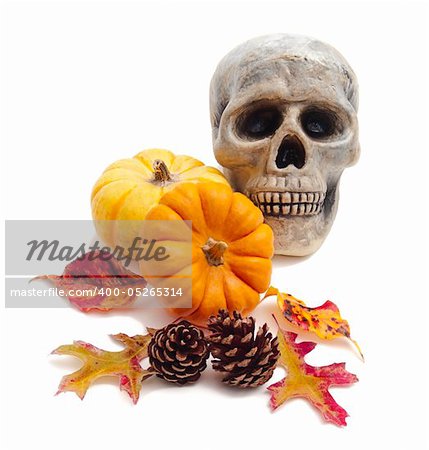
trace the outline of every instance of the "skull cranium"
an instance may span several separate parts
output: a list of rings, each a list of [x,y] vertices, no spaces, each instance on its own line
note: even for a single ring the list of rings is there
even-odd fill
[[[343,170],[357,161],[360,153],[357,118],[358,88],[356,77],[346,60],[333,47],[312,38],[283,34],[278,34],[253,39],[237,47],[224,57],[213,75],[210,91],[210,104],[214,151],[217,161],[224,167],[226,175],[235,189],[246,194],[262,210],[266,221],[274,230],[276,253],[297,256],[310,255],[319,248],[330,230],[338,208],[339,182]]]

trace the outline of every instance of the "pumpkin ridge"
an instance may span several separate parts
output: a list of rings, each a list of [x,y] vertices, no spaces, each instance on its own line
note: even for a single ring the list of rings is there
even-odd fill
[[[124,193],[122,195],[118,200],[114,207],[110,210],[110,214],[111,214],[109,219],[104,219],[104,221],[109,220],[113,220],[111,221],[118,220],[116,216],[119,210],[119,208],[124,202],[126,198],[135,188],[135,186],[133,186]],[[107,229],[109,230],[107,235],[102,238],[108,244],[115,245],[115,229],[112,229],[111,224]],[[100,189],[99,193],[101,193],[103,188],[113,183],[108,183]],[[92,208],[96,200],[95,196],[91,203]],[[94,218],[95,225],[99,219]],[[97,229],[97,224],[96,227]]]
[[[202,296],[200,297],[198,305],[194,308],[194,297],[192,293],[192,304],[191,308],[171,308],[174,310],[181,310],[185,309],[188,310],[187,316],[191,316],[195,314],[203,303],[206,295],[207,285],[208,285],[207,280],[210,271],[210,267],[208,266],[203,262],[203,266],[205,267],[204,271],[199,271],[199,278],[205,277],[204,278],[203,282],[204,286],[204,291]],[[197,263],[192,262],[192,266]],[[193,269],[191,269],[191,273],[193,273]],[[191,310],[190,312],[188,311]]]
[[[190,316],[192,319],[192,316],[198,316],[199,313],[203,306],[204,305],[207,292],[210,283],[207,282],[207,277],[208,279],[210,275],[210,271],[215,270],[222,270],[222,286],[224,286],[225,278],[224,267],[223,265],[219,266],[210,266],[209,264],[208,269],[205,273],[206,273],[206,279],[203,296],[201,298],[199,305],[196,310],[193,311]],[[226,295],[225,297],[225,301],[227,302]]]
[[[228,270],[244,283],[253,289],[257,292],[264,292],[269,286],[270,277],[266,278],[265,277],[261,277],[259,273],[254,273],[254,276],[247,279],[243,279],[243,277],[239,275],[230,262],[228,262]],[[234,265],[237,270],[240,270],[240,264],[244,266],[254,265],[256,264],[258,268],[262,267],[265,260],[266,262],[268,258],[256,256],[248,255],[246,256],[239,256]],[[246,276],[246,271],[241,268],[241,272]],[[270,275],[272,271],[272,264],[270,261]],[[247,258],[251,258],[251,260],[246,261]]]
[[[241,236],[236,239],[230,239],[231,244],[232,243],[247,237],[253,233],[255,231],[253,230],[249,231],[248,233]],[[263,223],[259,224],[262,225],[262,224]]]
[[[227,304],[228,311],[229,310],[234,310],[235,308],[231,305],[232,301],[226,296],[227,288],[227,280],[225,276],[224,278],[222,287],[224,294],[225,292],[225,297]],[[228,269],[236,278],[242,282],[258,295],[260,299],[260,296],[259,292],[247,283],[245,282],[231,270]],[[246,310],[242,310],[241,312],[242,312]]]
[[[192,233],[195,233],[201,235],[207,234],[206,230],[208,229],[206,219],[203,212],[202,216],[204,220],[204,230],[197,230],[194,226],[194,221],[191,219],[184,219],[179,211],[171,203],[165,206],[167,206],[172,210],[184,220],[192,221]],[[198,190],[198,184],[190,182],[189,183],[185,183],[178,186],[169,193],[173,193],[175,189],[179,190],[184,186],[191,188],[195,188],[194,187]],[[198,204],[193,207],[197,210],[199,209],[203,211],[199,191],[193,200],[194,202],[198,201]],[[159,202],[165,204],[161,201]]]
[[[230,203],[227,214],[226,213],[226,218],[228,218],[230,216],[233,203],[233,197],[235,193],[234,191],[233,194],[232,194]]]
[[[134,168],[126,167],[128,168],[117,167],[114,167],[107,169],[103,172],[102,176],[103,175],[113,170],[121,170],[132,173],[132,174],[136,174],[142,177],[143,181],[146,182],[148,181],[148,178],[146,178],[146,175],[136,167]]]
[[[120,182],[127,181],[126,179],[116,180],[116,179],[108,182],[100,187],[94,195],[92,195],[91,202],[92,207],[99,193],[101,195],[104,188],[111,186],[112,184],[116,184]],[[124,195],[128,195],[130,191],[132,191],[138,185],[135,185],[129,189],[119,197],[117,201],[115,198],[115,202],[121,200]],[[117,212],[116,208],[112,208],[111,210],[115,215]],[[111,219],[108,220],[117,220],[113,218]],[[98,219],[93,219],[96,220]]]
[[[201,164],[193,166],[179,172],[176,172],[177,175],[184,174],[188,172],[196,169],[202,167],[208,167],[210,166],[205,166],[201,161],[197,160],[194,161],[197,161]],[[187,156],[185,155],[178,155],[177,157],[183,156]]]
[[[145,160],[137,158],[137,155],[133,157],[133,158],[140,163],[140,164],[151,172],[153,172],[153,168],[152,165],[148,164]]]
[[[109,181],[104,184],[100,185],[96,190],[94,186],[94,188],[91,194],[91,200],[93,200],[100,190],[114,182],[123,181],[129,181],[129,178],[124,174],[123,176],[119,177],[116,178]],[[108,173],[108,171],[104,171],[102,175],[105,175],[103,174]],[[135,172],[133,173],[139,174],[139,172]],[[141,181],[145,182],[145,178]],[[143,174],[140,173],[140,174],[143,178]]]
[[[263,259],[266,259],[266,256],[260,256],[262,255],[256,253],[256,251],[251,253],[239,250],[241,249],[239,248],[235,248],[233,243],[238,241],[239,240],[236,241],[232,241],[228,249],[230,254],[232,254],[236,257],[251,257]],[[253,233],[249,233],[249,235],[251,234]]]
[[[247,197],[243,194],[239,192],[233,192],[232,197],[232,198],[228,212],[226,216],[227,217],[231,214],[231,210],[233,206],[233,197],[238,194],[238,195],[243,197],[248,200]],[[252,228],[247,234],[243,235],[236,239],[227,239],[231,242],[234,242],[240,239],[242,239],[250,235],[254,230]],[[261,224],[264,223],[264,220],[262,220]],[[252,202],[252,206],[254,206],[253,204]],[[262,217],[262,213],[261,211],[261,215]]]
[[[191,167],[185,170],[176,173],[179,176],[184,176],[183,182],[191,182],[185,180],[190,180],[195,178],[199,180],[204,183],[213,182],[223,184],[225,183],[221,182],[225,180],[223,174],[216,169],[208,166],[200,165],[202,166]],[[213,176],[218,177],[221,181],[213,181]],[[196,174],[189,174],[194,171]],[[209,170],[202,170],[206,168]]]
[[[212,201],[213,192],[205,190],[203,186],[210,186],[213,188],[213,182],[209,183],[203,182],[200,187],[199,192],[199,196],[202,210],[207,228],[207,236],[204,242],[205,244],[210,236],[217,241],[224,241],[227,245],[229,240],[228,240],[224,233],[224,229],[227,228],[228,224],[227,220],[230,213],[233,196],[233,192],[230,186],[220,187],[216,190],[219,195],[227,197],[224,199],[220,208],[213,208]]]
[[[136,184],[127,191],[121,195],[115,203],[115,204],[111,209],[113,218],[114,217],[116,218],[112,220],[117,220],[117,215],[119,211],[122,207],[126,199],[130,194],[137,186],[137,184]]]
[[[225,261],[224,266],[226,270],[227,270],[235,276],[235,277],[248,286],[253,290],[258,293],[258,292],[249,282],[244,280],[235,272],[227,261]],[[260,258],[263,259],[265,258]]]
[[[208,270],[207,268],[204,272],[205,281],[204,279],[204,290],[203,295],[202,295],[198,306],[192,313],[192,314],[196,314],[199,309],[204,302],[207,292],[208,285],[207,281],[207,277],[208,279],[211,268],[211,266],[208,266]],[[193,302],[193,297],[192,300]]]

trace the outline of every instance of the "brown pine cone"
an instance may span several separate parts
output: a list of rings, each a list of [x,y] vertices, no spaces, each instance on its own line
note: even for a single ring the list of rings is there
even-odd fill
[[[187,321],[183,320],[178,323],[173,323],[155,332],[148,347],[148,351],[150,363],[157,376],[171,382],[177,383],[181,385],[194,382],[198,380],[202,372],[206,367],[206,361],[209,355],[208,347],[201,330]]]
[[[242,317],[238,312],[234,312],[231,318],[226,310],[220,310],[218,315],[209,317],[208,326],[211,333],[208,338],[210,351],[214,358],[212,362],[213,369],[224,374],[222,381],[228,384],[245,388],[262,385],[270,379],[276,366],[279,355],[277,338],[273,338],[266,324],[259,328],[258,333],[254,336],[255,326],[255,321],[253,317]]]

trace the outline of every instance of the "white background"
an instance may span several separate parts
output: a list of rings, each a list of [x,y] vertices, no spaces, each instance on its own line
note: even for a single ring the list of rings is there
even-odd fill
[[[6,218],[12,219],[90,219],[89,194],[95,179],[109,163],[155,145],[191,155],[213,165],[208,107],[208,84],[217,63],[227,51],[249,37],[274,32],[289,32],[313,35],[334,45],[345,55],[359,77],[361,97],[359,116],[362,156],[358,165],[346,171],[342,179],[340,208],[333,229],[322,249],[309,259],[276,258],[272,284],[316,306],[328,298],[339,304],[366,356],[364,364],[348,342],[322,343],[306,358],[309,363],[318,364],[346,361],[348,369],[358,375],[360,382],[350,388],[332,389],[334,397],[349,413],[348,426],[342,429],[323,423],[317,412],[303,399],[292,400],[271,414],[265,389],[243,392],[222,387],[212,370],[207,370],[198,384],[180,389],[153,378],[145,384],[137,407],[118,389],[116,380],[96,382],[82,403],[72,392],[53,397],[61,377],[80,366],[72,357],[48,356],[56,346],[80,338],[106,349],[120,349],[107,337],[111,332],[141,333],[145,325],[156,327],[165,324],[168,317],[155,311],[86,315],[71,309],[33,310],[2,310],[1,381],[6,406],[2,434],[6,449],[47,448],[147,448],[212,449],[329,448],[425,448],[424,439],[427,346],[423,344],[428,320],[424,287],[427,283],[424,214],[428,204],[425,188],[428,123],[425,60],[428,53],[424,32],[429,25],[423,5],[410,2],[224,3],[32,2],[11,2],[2,4],[2,152],[7,158],[1,169]],[[268,321],[275,310],[274,299],[260,306],[255,314],[260,322]],[[278,381],[284,374],[278,368],[272,380]]]

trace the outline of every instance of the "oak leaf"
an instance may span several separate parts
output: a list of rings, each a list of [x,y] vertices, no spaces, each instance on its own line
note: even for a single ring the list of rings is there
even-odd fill
[[[76,341],[71,345],[63,345],[54,350],[51,354],[75,356],[84,362],[83,366],[75,372],[62,378],[58,389],[57,394],[68,391],[75,392],[82,400],[90,386],[96,379],[105,376],[114,376],[119,377],[121,390],[125,390],[129,395],[135,404],[138,400],[141,387],[142,381],[151,376],[153,371],[143,369],[139,362],[148,355],[147,351],[148,345],[151,339],[151,334],[143,335],[138,335],[131,337],[125,334],[121,333],[111,336],[116,340],[122,343],[125,347],[123,351],[114,352],[102,350],[88,343],[81,341]]]
[[[313,308],[307,306],[303,301],[296,298],[289,294],[280,292],[276,287],[269,287],[263,299],[272,296],[277,295],[277,304],[286,320],[303,330],[312,332],[322,339],[329,340],[335,339],[341,337],[345,337],[351,341],[355,346],[363,359],[363,355],[359,346],[356,341],[351,338],[350,331],[350,327],[347,321],[342,318],[338,307],[333,302],[328,300],[320,306]]]
[[[318,409],[326,421],[331,422],[339,426],[346,426],[347,412],[335,402],[328,389],[332,386],[348,385],[358,381],[357,377],[346,370],[344,363],[337,363],[321,367],[314,367],[304,362],[304,356],[314,349],[317,344],[312,342],[304,342],[296,343],[297,334],[283,330],[279,328],[278,337],[280,356],[278,364],[286,369],[288,375],[278,382],[266,388],[271,392],[270,406],[275,409],[290,398],[299,397],[305,398]]]
[[[73,261],[66,266],[62,275],[44,275],[33,278],[33,280],[47,279],[54,283],[55,287],[64,291],[64,295],[68,298],[70,302],[80,310],[86,312],[93,310],[108,311],[114,308],[125,308],[134,302],[140,289],[146,287],[147,283],[145,278],[128,270],[113,256],[105,252],[89,252]]]

